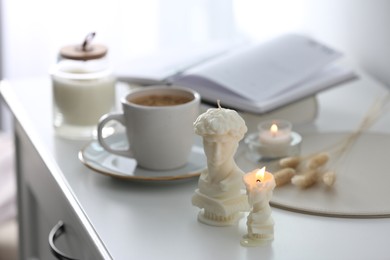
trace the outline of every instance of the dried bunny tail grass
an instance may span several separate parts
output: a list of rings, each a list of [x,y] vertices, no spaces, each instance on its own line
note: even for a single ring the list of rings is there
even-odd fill
[[[347,136],[338,142],[327,147],[317,152],[301,157],[287,157],[279,160],[279,166],[282,168],[293,168],[297,171],[303,174],[298,174],[294,173],[290,180],[292,184],[301,188],[306,188],[316,183],[319,177],[319,170],[330,161],[330,157],[337,159],[333,163],[334,170],[327,170],[322,176],[322,180],[326,186],[330,187],[333,186],[336,180],[336,171],[348,150],[364,131],[370,128],[383,113],[385,109],[388,110],[388,104],[390,100],[390,92],[380,99],[376,100],[364,117],[356,131]],[[288,182],[287,178],[288,177],[279,177],[281,185]],[[288,176],[287,172],[282,174]]]
[[[300,188],[307,188],[315,183],[316,183],[318,175],[317,171],[315,170],[310,170],[302,174],[293,176],[291,180],[291,183]]]
[[[336,179],[336,175],[335,171],[327,171],[329,172],[325,172],[322,177],[322,180],[326,186],[331,187],[335,183]]]
[[[294,157],[288,157],[280,159],[279,164],[280,167],[285,168],[295,168],[300,164],[301,160],[301,158],[296,156],[292,156]]]
[[[291,168],[285,168],[278,171],[273,174],[275,179],[276,185],[277,187],[282,186],[290,182],[292,177],[295,175],[296,171],[295,169]]]
[[[329,160],[329,154],[325,152],[323,152],[318,154],[317,154],[310,158],[307,163],[307,168],[310,169],[316,169],[326,164]]]

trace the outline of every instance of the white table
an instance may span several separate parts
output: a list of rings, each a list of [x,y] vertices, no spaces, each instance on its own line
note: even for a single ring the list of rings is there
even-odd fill
[[[2,83],[1,94],[14,115],[17,156],[22,259],[32,258],[51,259],[47,238],[49,231],[60,219],[65,222],[65,232],[56,243],[63,252],[80,259],[251,259],[390,259],[390,219],[356,219],[324,217],[296,213],[274,208],[273,215],[275,222],[275,238],[273,242],[257,248],[245,248],[240,245],[240,239],[246,232],[246,217],[240,221],[238,226],[228,227],[211,227],[197,222],[198,209],[191,205],[191,198],[197,185],[196,179],[170,183],[152,184],[123,181],[101,175],[84,166],[78,159],[78,152],[87,143],[83,141],[71,141],[55,137],[52,125],[51,87],[49,79],[28,79]],[[376,96],[382,96],[385,90],[380,84],[362,73],[360,80],[321,93],[318,97],[319,104],[318,117],[314,122],[296,126],[295,130],[302,132],[344,131],[354,129]],[[390,116],[384,116],[373,126],[372,131],[390,132]]]

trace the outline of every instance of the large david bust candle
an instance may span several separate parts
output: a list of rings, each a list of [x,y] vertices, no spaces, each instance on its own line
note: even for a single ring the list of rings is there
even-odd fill
[[[201,173],[199,180],[198,187],[192,199],[192,204],[202,209],[198,216],[198,220],[203,223],[216,226],[225,226],[235,224],[240,217],[240,212],[248,210],[248,205],[247,198],[243,189],[242,177],[244,173],[236,164],[233,158],[240,142],[247,130],[244,120],[240,117],[236,111],[222,108],[218,108],[208,109],[205,113],[201,114],[194,123],[195,133],[203,137],[204,150],[207,158],[207,169]]]
[[[261,169],[257,169],[244,175],[243,179],[247,190],[248,198],[251,211],[248,216],[247,221],[248,234],[242,239],[241,244],[245,246],[256,246],[263,243],[265,241],[272,240],[274,236],[274,222],[271,213],[269,202],[272,196],[273,190],[276,185],[275,180],[272,174],[265,171],[265,166]]]

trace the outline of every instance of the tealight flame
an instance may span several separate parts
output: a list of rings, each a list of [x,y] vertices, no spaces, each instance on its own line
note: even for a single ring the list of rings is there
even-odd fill
[[[276,136],[276,135],[278,131],[278,127],[275,123],[271,125],[270,130],[272,136]]]
[[[262,182],[264,180],[265,172],[265,167],[264,167],[260,169],[256,172],[256,182]]]

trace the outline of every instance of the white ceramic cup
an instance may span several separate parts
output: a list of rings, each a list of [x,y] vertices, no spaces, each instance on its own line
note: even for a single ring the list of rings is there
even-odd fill
[[[196,92],[190,89],[176,86],[152,86],[132,91],[121,100],[123,112],[106,114],[100,120],[98,126],[98,140],[101,146],[108,152],[122,156],[134,158],[141,167],[153,170],[166,170],[178,168],[185,165],[188,160],[194,140],[194,136],[193,123],[196,119],[199,113],[200,95]],[[112,120],[118,121],[125,127],[127,139],[129,146],[127,150],[118,150],[110,147],[103,137],[102,133],[105,125]],[[135,104],[134,100],[153,95],[170,95],[190,98],[188,102],[176,105],[160,106],[154,106]]]

